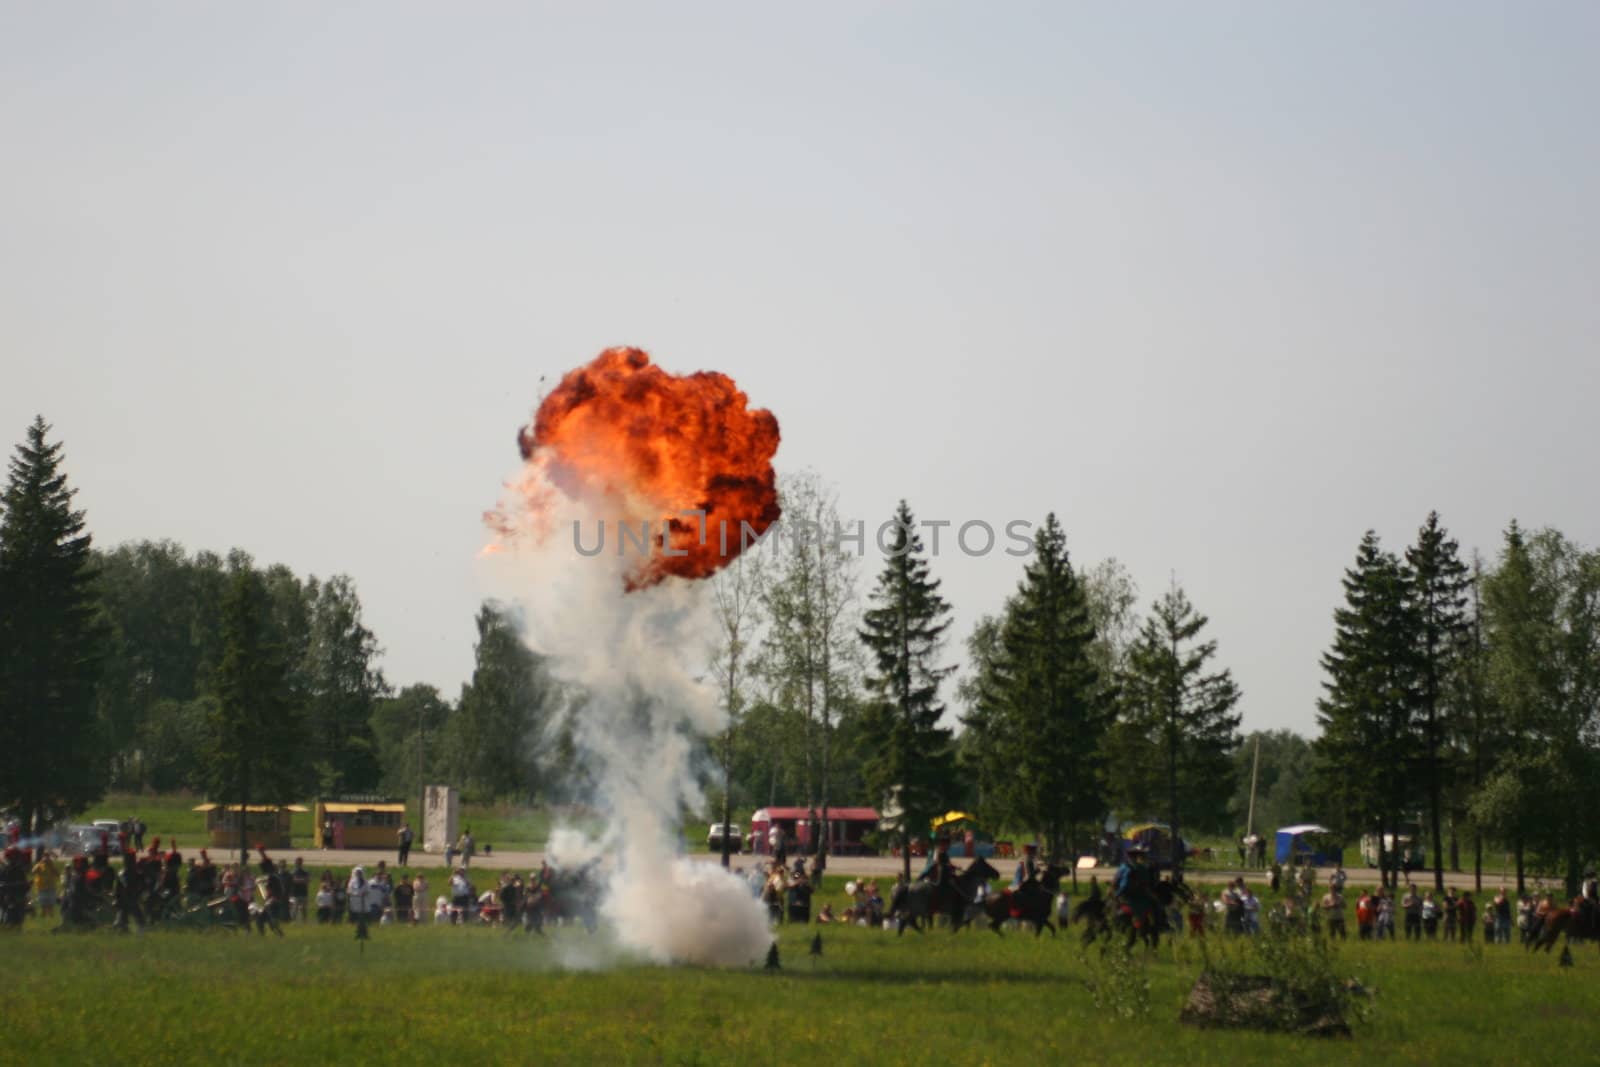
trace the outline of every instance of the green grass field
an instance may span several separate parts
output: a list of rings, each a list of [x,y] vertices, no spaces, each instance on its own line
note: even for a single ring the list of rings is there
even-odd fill
[[[4,947],[14,976],[5,1005],[10,1049],[27,1049],[29,1062],[87,1062],[111,1052],[130,1062],[188,1062],[201,1047],[216,1062],[727,1063],[762,1057],[833,1064],[1056,1062],[1266,1064],[1336,1062],[1587,1064],[1600,1037],[1600,953],[1588,945],[1570,970],[1514,946],[1472,951],[1452,943],[1348,944],[1337,966],[1375,991],[1372,1014],[1348,1041],[1195,1029],[1176,1024],[1178,1010],[1202,963],[1193,943],[1136,955],[1148,984],[1147,1012],[1128,1018],[1095,1004],[1086,980],[1106,969],[1099,955],[1082,953],[1076,938],[936,930],[922,936],[856,928],[782,927],[782,972],[644,966],[575,928],[560,928],[541,939],[481,928],[378,926],[363,950],[353,941],[353,927],[289,927],[288,937],[178,932],[55,934],[36,922]],[[825,954],[813,962],[806,948],[821,928]],[[829,878],[823,896],[839,905],[841,879]]]

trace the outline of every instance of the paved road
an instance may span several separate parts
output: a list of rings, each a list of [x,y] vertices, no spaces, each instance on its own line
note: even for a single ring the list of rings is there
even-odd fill
[[[275,850],[274,855],[290,859],[299,854],[311,868],[346,867],[362,864],[370,868],[383,859],[393,866],[396,858],[394,850]],[[891,878],[903,868],[901,859],[889,856],[830,856],[827,868],[830,874]],[[543,851],[497,851],[490,855],[478,854],[471,862],[472,869],[529,871],[537,868],[544,857]],[[1255,870],[1192,870],[1186,873],[1190,882],[1222,884],[1242,875],[1253,882],[1265,879],[1266,872]],[[1498,869],[1484,871],[1483,884],[1486,890],[1515,887],[1514,871],[1503,873]],[[413,867],[442,867],[444,854],[413,850],[409,865]],[[1474,887],[1472,872],[1445,872],[1445,885],[1458,889]],[[1354,884],[1377,884],[1377,872],[1370,868],[1351,868],[1348,872]],[[1098,875],[1103,884],[1114,872],[1114,868],[1100,867],[1078,871],[1081,882]],[[735,869],[748,867],[753,862],[765,862],[765,857],[735,854],[730,860]],[[1418,887],[1430,887],[1433,881],[1431,871],[1417,871],[1411,875]],[[1015,860],[991,860],[1005,879],[1011,877]],[[716,864],[721,856],[708,853],[690,853],[691,860]],[[1318,882],[1325,884],[1328,870],[1318,871]],[[923,859],[913,859],[913,872],[920,870]],[[213,848],[213,859],[221,862],[224,858]],[[956,860],[959,867],[966,861]]]

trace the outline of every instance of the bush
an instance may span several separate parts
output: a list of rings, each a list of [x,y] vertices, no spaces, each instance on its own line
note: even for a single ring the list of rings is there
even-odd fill
[[[1236,1027],[1331,1036],[1349,1034],[1351,1020],[1363,1020],[1370,1011],[1370,999],[1360,983],[1339,974],[1337,949],[1318,932],[1288,923],[1269,923],[1258,936],[1200,945],[1204,968],[1183,1010],[1180,1020],[1198,1026]]]
[[[1086,974],[1083,980],[1097,1009],[1125,1019],[1143,1018],[1150,1013],[1150,981],[1142,953],[1136,953],[1117,945],[1109,945],[1099,951],[1083,950],[1081,957]]]

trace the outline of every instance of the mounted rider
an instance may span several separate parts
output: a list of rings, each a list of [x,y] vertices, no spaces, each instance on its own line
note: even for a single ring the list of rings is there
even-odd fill
[[[1034,843],[1026,843],[1024,847],[1024,854],[1016,869],[1010,888],[1016,890],[1029,883],[1037,883],[1039,878],[1039,867],[1037,857],[1038,846]]]
[[[953,881],[956,872],[949,855],[950,839],[947,834],[940,834],[936,840],[935,848],[929,856],[919,877],[937,887]]]
[[[1135,928],[1141,928],[1145,919],[1153,913],[1156,906],[1155,887],[1155,872],[1147,863],[1148,856],[1146,848],[1139,845],[1131,845],[1125,849],[1125,859],[1115,875],[1113,890],[1121,906],[1122,912],[1130,917]]]

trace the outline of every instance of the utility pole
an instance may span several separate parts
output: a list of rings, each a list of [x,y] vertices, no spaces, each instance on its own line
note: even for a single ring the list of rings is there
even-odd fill
[[[1260,740],[1259,734],[1255,740],[1255,744],[1251,786],[1247,817],[1247,837],[1253,836],[1253,818],[1256,796],[1259,768]]]

